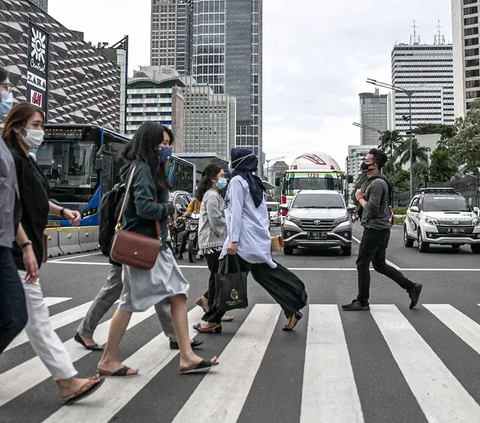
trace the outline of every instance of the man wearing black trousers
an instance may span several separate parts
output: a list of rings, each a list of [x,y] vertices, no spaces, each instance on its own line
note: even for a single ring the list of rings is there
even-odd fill
[[[389,222],[390,212],[389,208],[391,188],[384,175],[379,172],[388,160],[385,153],[377,149],[372,149],[366,156],[362,168],[363,172],[370,178],[365,193],[361,189],[357,190],[355,197],[363,209],[361,220],[364,231],[359,249],[358,257],[356,262],[358,274],[358,296],[352,303],[342,306],[343,311],[369,311],[370,274],[369,267],[371,262],[375,270],[393,280],[408,293],[411,301],[410,310],[417,305],[423,285],[412,282],[399,271],[386,263],[386,252],[390,236],[390,230],[391,226]]]

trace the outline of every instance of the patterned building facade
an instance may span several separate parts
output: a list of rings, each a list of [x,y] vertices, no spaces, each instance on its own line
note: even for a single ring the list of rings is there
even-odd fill
[[[17,101],[26,101],[28,38],[29,20],[46,30],[50,35],[49,62],[48,106],[47,123],[63,124],[67,123],[109,125],[118,131],[120,108],[120,69],[100,52],[92,47],[51,17],[37,8],[29,0],[0,0],[0,8],[2,15],[0,22],[0,65],[7,68],[10,73],[10,80],[13,85],[12,93]]]

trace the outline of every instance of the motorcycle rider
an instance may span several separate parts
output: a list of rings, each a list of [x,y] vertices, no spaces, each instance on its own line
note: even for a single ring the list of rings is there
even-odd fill
[[[191,215],[193,213],[200,213],[201,203],[201,202],[196,199],[193,199],[189,204],[186,211],[182,217],[182,219],[188,219]],[[188,242],[187,230],[185,230],[182,235],[182,239],[181,244],[179,250],[178,260],[183,260],[183,254],[186,250],[187,240]]]

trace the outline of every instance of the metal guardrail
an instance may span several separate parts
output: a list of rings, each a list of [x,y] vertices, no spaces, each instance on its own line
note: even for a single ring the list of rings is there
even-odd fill
[[[99,235],[99,226],[91,226],[87,227],[83,227],[70,227],[48,228],[44,232],[47,248],[47,257],[52,258],[64,255],[73,254],[97,250],[99,247],[98,243]]]

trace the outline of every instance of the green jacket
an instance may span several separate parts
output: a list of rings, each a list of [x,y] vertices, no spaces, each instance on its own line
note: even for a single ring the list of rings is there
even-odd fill
[[[172,203],[168,201],[168,191],[161,192],[157,192],[152,172],[148,164],[144,162],[136,160],[129,163],[122,168],[120,172],[123,182],[127,184],[131,169],[137,165],[131,186],[126,203],[122,221],[122,229],[155,238],[157,237],[155,220],[159,220],[162,238],[162,249],[166,248],[166,243],[168,231],[167,226],[167,218],[175,213],[175,209]],[[158,203],[153,202],[156,195]]]

